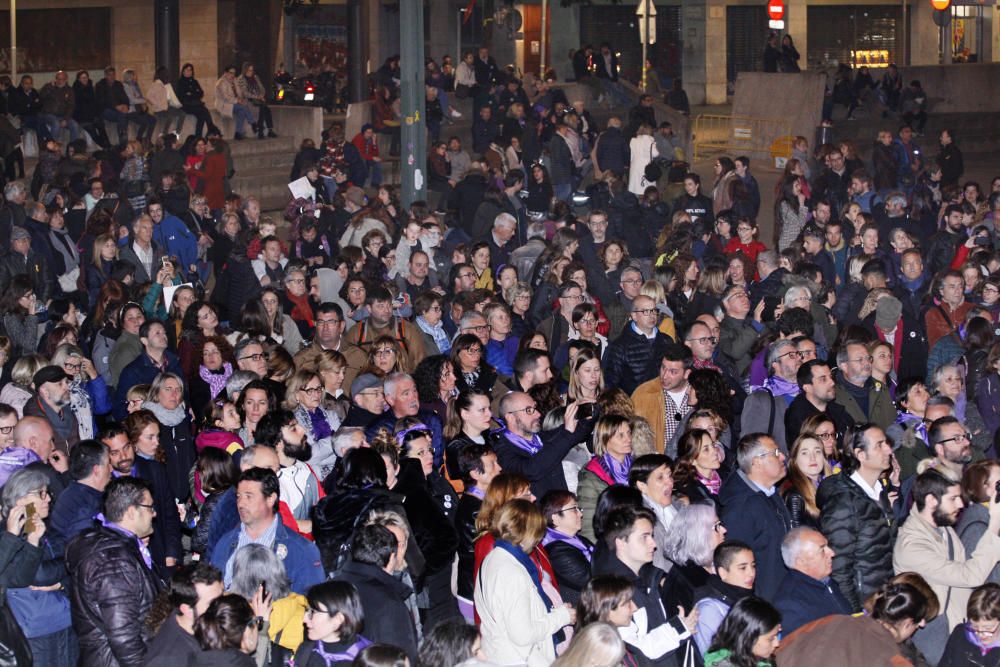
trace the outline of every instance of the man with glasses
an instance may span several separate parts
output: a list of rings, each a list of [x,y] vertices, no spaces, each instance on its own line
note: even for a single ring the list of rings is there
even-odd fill
[[[122,477],[110,481],[106,488],[99,521],[72,541],[66,548],[66,566],[72,581],[70,598],[72,615],[80,646],[80,655],[88,657],[87,664],[105,664],[138,665],[143,663],[151,632],[146,624],[136,620],[146,618],[162,587],[145,542],[152,533],[155,510],[150,486],[146,481],[132,477]]]
[[[172,350],[168,349],[169,344],[164,324],[156,319],[142,322],[138,332],[144,352],[122,369],[116,388],[113,406],[114,419],[123,420],[127,415],[127,393],[134,386],[142,384],[151,384],[157,375],[166,372],[173,373],[179,377],[185,376],[177,356]],[[266,377],[266,371],[262,377]]]
[[[367,363],[367,354],[357,346],[344,340],[345,320],[341,306],[332,302],[323,302],[316,309],[315,332],[311,341],[295,355],[296,368],[315,368],[323,351],[332,350],[340,352],[346,359],[344,386],[349,387],[362,367]]]
[[[836,385],[830,365],[825,360],[811,359],[802,363],[796,372],[796,381],[800,390],[784,412],[784,434],[792,434],[794,440],[802,430],[802,424],[810,417],[817,414],[826,414],[833,420],[838,434],[843,434],[853,421],[839,404],[835,403],[836,393]]]
[[[14,440],[13,431],[19,420],[19,416],[16,409],[5,403],[0,403],[0,448],[5,449],[14,445]]]
[[[720,491],[719,500],[722,505],[721,519],[727,530],[727,539],[744,541],[753,549],[757,567],[755,593],[766,600],[773,601],[787,570],[782,558],[781,545],[785,535],[792,529],[790,513],[775,486],[786,476],[785,455],[771,436],[760,432],[742,435],[736,451],[738,470],[725,481]]]
[[[474,289],[477,275],[471,264],[463,263],[459,263],[452,266],[449,276],[449,284],[452,296],[454,296]]]
[[[642,273],[638,268],[630,266],[621,271],[619,299],[622,306],[629,312],[633,311],[634,300],[639,297],[643,281],[643,277]]]
[[[442,464],[444,455],[443,424],[440,418],[433,411],[421,408],[419,396],[414,379],[406,373],[398,372],[387,375],[383,385],[385,407],[389,409],[382,411],[380,405],[380,416],[367,426],[365,435],[369,442],[374,441],[380,428],[385,428],[392,432],[398,420],[407,417],[417,417],[427,428],[430,433],[434,454],[434,461],[436,469]]]
[[[720,325],[719,348],[735,366],[738,373],[742,376],[747,370],[752,362],[751,349],[763,330],[763,325],[757,320],[764,308],[763,298],[757,305],[754,315],[750,317],[751,305],[750,299],[743,287],[734,285],[726,289],[722,297],[722,308],[725,315]]]
[[[422,331],[412,323],[395,314],[393,297],[387,288],[379,286],[366,291],[366,304],[370,310],[369,317],[360,321],[348,331],[344,337],[345,342],[356,345],[364,351],[368,350],[376,339],[384,335],[394,338],[405,352],[407,361],[404,368],[408,372],[412,372],[416,366],[425,356]]]
[[[366,373],[355,378],[350,387],[352,403],[341,426],[346,427],[358,427],[367,429],[369,425],[382,416],[385,408],[385,398],[382,379],[371,373]]]
[[[628,394],[632,394],[641,384],[656,377],[665,351],[674,341],[656,327],[659,314],[653,299],[645,296],[638,296],[632,301],[631,320],[624,328],[621,334],[609,344],[602,360],[605,383],[607,387],[619,387]]]
[[[70,391],[71,378],[60,366],[45,366],[35,373],[33,380],[36,392],[34,397],[24,405],[24,415],[36,416],[47,421],[54,431],[56,448],[66,456],[80,440],[79,425],[76,416],[70,405],[71,398]]]
[[[871,422],[883,429],[888,429],[894,422],[897,414],[888,387],[872,378],[872,358],[863,342],[851,340],[846,342],[837,355],[838,375],[835,388],[835,402],[843,408],[851,420],[856,423]]]
[[[913,642],[930,664],[938,664],[951,631],[962,622],[972,590],[986,582],[1000,558],[1000,504],[991,499],[988,505],[988,524],[972,554],[968,554],[954,527],[964,506],[962,488],[959,480],[938,469],[931,469],[917,476],[913,489],[913,510],[900,528],[893,552],[893,567],[896,572],[914,572],[922,576],[934,591],[941,605],[941,614],[913,636]]]
[[[483,347],[489,344],[490,336],[490,327],[485,316],[482,313],[475,310],[469,310],[463,314],[458,323],[457,328],[457,334],[467,334],[476,336]]]
[[[632,394],[636,414],[644,416],[648,421],[653,432],[655,447],[662,453],[673,439],[678,429],[682,429],[685,418],[694,408],[688,404],[689,393],[688,378],[693,361],[692,354],[688,348],[678,344],[668,344],[659,355],[659,369],[658,376],[643,383]]]
[[[555,430],[541,433],[543,415],[530,395],[515,391],[507,394],[500,400],[498,416],[503,420],[504,428],[490,435],[489,442],[496,454],[497,460],[504,471],[521,475],[529,480],[534,497],[542,497],[550,490],[568,490],[562,465],[562,461],[572,448],[589,437],[594,420],[576,420],[580,402],[572,403],[566,408],[564,424]]]
[[[536,330],[544,334],[549,342],[549,353],[551,358],[559,347],[567,342],[569,333],[573,328],[572,317],[573,309],[583,301],[583,291],[580,285],[570,280],[566,280],[559,289],[558,310],[539,322]]]
[[[786,456],[789,450],[786,438],[785,415],[789,406],[800,393],[800,388],[797,382],[797,372],[802,364],[800,355],[794,343],[787,339],[780,339],[772,344],[768,352],[769,377],[747,397],[742,415],[741,428],[743,432],[769,432]],[[793,441],[797,433],[792,432]]]

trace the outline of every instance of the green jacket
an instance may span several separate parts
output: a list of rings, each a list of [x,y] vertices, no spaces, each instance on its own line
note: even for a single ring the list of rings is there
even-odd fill
[[[895,421],[897,412],[887,387],[877,380],[869,379],[869,385],[868,399],[869,403],[868,416],[863,412],[859,404],[843,385],[844,380],[841,376],[837,381],[835,391],[835,402],[842,406],[856,423],[872,422],[884,430],[888,429]]]

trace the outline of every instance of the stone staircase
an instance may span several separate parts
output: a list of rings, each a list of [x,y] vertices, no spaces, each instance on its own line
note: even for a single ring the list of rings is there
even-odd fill
[[[260,199],[262,210],[266,211],[283,210],[291,197],[287,186],[288,178],[298,147],[294,138],[281,136],[277,138],[259,140],[255,138],[229,142],[236,173],[231,180],[233,191],[244,196],[252,195]]]

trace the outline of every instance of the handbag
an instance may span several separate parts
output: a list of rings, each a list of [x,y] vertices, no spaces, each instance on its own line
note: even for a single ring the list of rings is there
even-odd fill
[[[30,667],[33,663],[33,655],[29,644],[10,608],[4,601],[0,598],[0,667]]]
[[[646,166],[644,170],[644,176],[647,181],[651,183],[656,183],[662,175],[662,170],[661,168],[652,155],[654,143],[650,143],[650,161]]]

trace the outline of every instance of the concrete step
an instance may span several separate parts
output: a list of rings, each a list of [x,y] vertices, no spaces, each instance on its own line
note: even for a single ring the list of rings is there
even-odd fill
[[[291,152],[293,157],[298,148],[293,137],[286,137],[280,136],[276,138],[257,139],[256,137],[249,137],[240,141],[231,140],[227,142],[234,157],[241,156],[254,155],[273,152]]]

